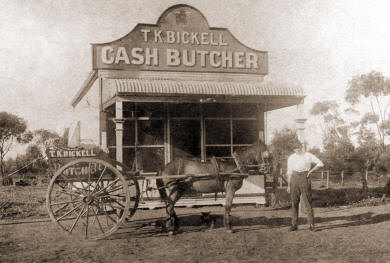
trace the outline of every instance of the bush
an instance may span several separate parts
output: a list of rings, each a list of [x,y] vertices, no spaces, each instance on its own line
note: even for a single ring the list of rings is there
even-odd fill
[[[378,173],[382,173],[389,172],[390,170],[390,154],[389,152],[385,152],[381,154],[378,159],[375,166],[376,170]]]

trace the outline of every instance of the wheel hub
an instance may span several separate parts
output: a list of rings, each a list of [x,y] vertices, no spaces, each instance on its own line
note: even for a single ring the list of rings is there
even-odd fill
[[[88,195],[87,197],[86,195],[83,199],[83,202],[89,205],[90,205],[92,204],[94,200],[94,196],[92,195]]]

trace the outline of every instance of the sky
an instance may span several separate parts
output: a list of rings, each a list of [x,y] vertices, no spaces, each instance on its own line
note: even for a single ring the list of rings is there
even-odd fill
[[[89,136],[97,134],[98,103],[96,86],[86,96],[86,100],[76,111],[69,104],[92,69],[92,60],[91,43],[101,43],[113,41],[127,34],[139,23],[155,24],[160,15],[169,7],[176,4],[189,4],[203,13],[211,27],[228,28],[236,38],[249,47],[259,50],[268,51],[269,61],[269,74],[265,77],[265,81],[301,86],[306,91],[305,105],[306,127],[305,134],[310,146],[321,146],[321,135],[317,120],[307,112],[315,102],[326,100],[336,100],[342,104],[348,81],[355,75],[377,70],[390,77],[390,34],[388,30],[390,23],[390,1],[384,0],[329,0],[325,1],[303,0],[298,1],[280,0],[247,0],[243,1],[223,0],[184,0],[180,1],[166,0],[119,0],[113,1],[93,0],[73,1],[15,0],[11,1],[1,0],[0,19],[0,111],[7,111],[27,120],[29,129],[33,130],[43,128],[62,133],[64,129],[79,119],[91,121]],[[267,133],[269,139],[274,131],[287,127],[294,128],[295,106],[267,113]]]

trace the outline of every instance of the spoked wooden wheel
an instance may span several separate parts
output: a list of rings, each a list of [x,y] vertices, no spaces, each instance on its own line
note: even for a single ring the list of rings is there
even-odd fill
[[[121,172],[109,163],[100,159],[86,158],[82,158],[68,163],[59,169],[51,179],[47,193],[46,199],[46,203],[50,218],[67,233],[82,236],[87,239],[98,239],[106,237],[116,231],[128,215],[129,208],[130,210],[130,215],[134,214],[138,204],[139,191],[137,182],[134,178],[127,182]]]

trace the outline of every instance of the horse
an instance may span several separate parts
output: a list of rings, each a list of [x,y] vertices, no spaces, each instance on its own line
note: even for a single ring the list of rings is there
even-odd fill
[[[259,140],[250,146],[236,151],[232,154],[234,159],[235,164],[222,160],[217,162],[214,156],[210,161],[204,162],[182,158],[176,159],[167,164],[159,173],[163,177],[156,181],[159,190],[160,196],[165,202],[166,208],[168,228],[173,230],[169,230],[170,234],[176,234],[179,230],[179,220],[174,210],[175,203],[187,192],[192,191],[200,193],[212,193],[225,192],[225,205],[224,224],[226,231],[232,233],[232,226],[230,220],[230,215],[233,199],[235,192],[241,188],[243,183],[243,176],[232,176],[228,173],[234,174],[235,173],[248,174],[248,165],[257,165],[266,163],[270,156],[267,150],[266,144]],[[206,178],[198,178],[190,175],[207,174],[215,175],[214,179]],[[187,175],[178,179],[172,177],[172,175]],[[171,178],[163,178],[168,176]]]

